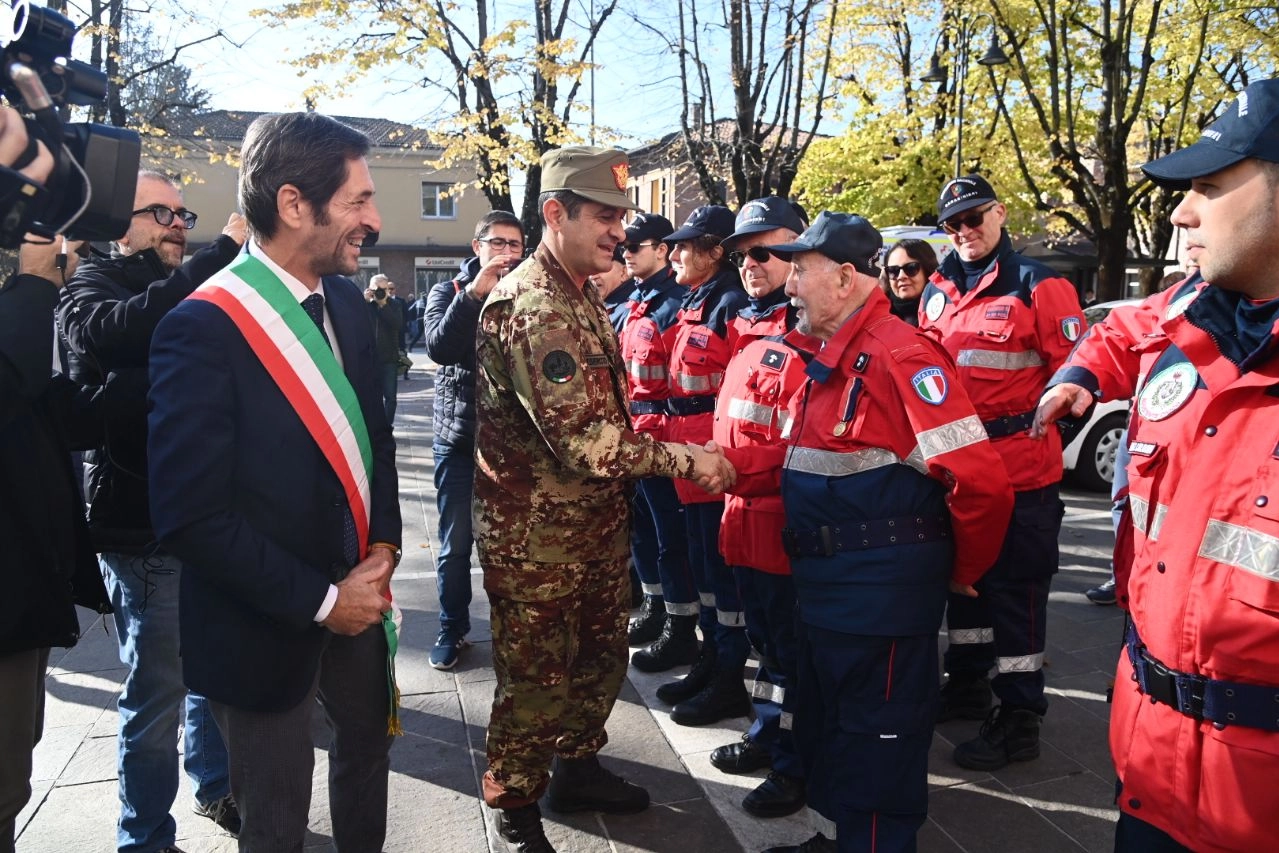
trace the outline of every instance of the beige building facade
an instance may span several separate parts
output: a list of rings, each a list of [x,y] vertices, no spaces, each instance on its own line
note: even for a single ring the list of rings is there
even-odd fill
[[[398,295],[410,300],[436,282],[453,279],[461,262],[472,254],[470,246],[474,224],[489,208],[482,192],[462,185],[475,177],[469,169],[436,169],[429,164],[441,153],[428,142],[425,131],[382,119],[334,116],[339,120],[367,134],[373,143],[368,160],[377,191],[376,199],[383,226],[377,245],[362,252],[359,280],[364,284],[375,273],[387,274],[398,286]],[[182,179],[185,206],[200,216],[188,237],[191,251],[199,248],[217,237],[236,205],[237,155],[247,126],[262,113],[222,110],[170,121],[168,140],[143,154],[143,166]]]

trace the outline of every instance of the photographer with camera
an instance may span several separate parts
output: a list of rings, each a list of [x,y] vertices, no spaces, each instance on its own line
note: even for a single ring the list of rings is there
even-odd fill
[[[61,255],[62,241],[25,247],[20,256],[20,273],[0,287],[0,541],[5,542],[5,559],[0,562],[0,579],[7,598],[0,629],[0,853],[13,853],[15,820],[31,796],[32,750],[42,737],[46,672],[51,646],[72,647],[80,636],[75,603],[104,612],[110,609],[93,556],[70,457],[73,439],[82,447],[86,438],[74,427],[93,429],[92,407],[98,398],[97,389],[83,389],[52,373],[53,327],[51,320],[63,272],[58,267],[59,254],[65,267],[74,270],[75,256]],[[0,179],[41,183],[48,179],[54,160],[44,144],[31,145],[21,116],[8,106],[0,108]],[[0,215],[9,215],[15,208],[4,202]]]
[[[179,773],[176,737],[180,725],[184,732],[184,766],[194,789],[194,810],[235,835],[241,822],[230,792],[226,750],[204,698],[188,691],[183,684],[179,647],[178,604],[182,562],[159,546],[151,523],[146,458],[147,427],[148,357],[153,332],[162,318],[198,286],[236,258],[246,237],[244,219],[233,212],[220,237],[183,263],[188,231],[198,216],[184,207],[179,185],[161,173],[143,170],[138,176],[127,233],[114,242],[110,256],[96,252],[81,264],[62,291],[57,311],[58,325],[68,350],[67,373],[84,386],[108,384],[102,407],[106,430],[102,442],[85,457],[89,528],[112,601],[120,661],[129,667],[119,702],[118,770],[121,811],[117,833],[118,850],[147,853],[172,847],[177,826],[170,812],[177,793]]]
[[[372,277],[364,295],[371,313],[375,338],[375,357],[382,393],[387,422],[393,425],[397,402],[397,379],[400,365],[399,358],[405,314],[391,296],[394,286],[386,275],[378,274]]]

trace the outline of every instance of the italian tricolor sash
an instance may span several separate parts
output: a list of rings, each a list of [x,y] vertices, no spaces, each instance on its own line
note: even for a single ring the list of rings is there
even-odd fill
[[[277,275],[259,259],[243,252],[232,264],[202,284],[189,298],[203,300],[218,306],[230,317],[299,417],[342,483],[358,535],[360,559],[368,552],[372,451],[367,429],[357,396],[317,326]]]

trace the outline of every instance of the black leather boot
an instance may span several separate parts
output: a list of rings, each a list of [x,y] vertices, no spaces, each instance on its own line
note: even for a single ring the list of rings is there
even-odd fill
[[[542,826],[540,809],[536,803],[513,809],[503,809],[498,811],[497,822],[498,833],[502,839],[513,845],[516,853],[556,853],[546,837]]]
[[[671,711],[671,721],[684,726],[698,726],[711,724],[727,718],[748,716],[750,711],[750,697],[744,686],[742,673],[740,669],[716,671],[705,687],[694,696],[677,704]]]
[[[640,613],[635,619],[630,620],[628,631],[628,644],[632,646],[646,645],[652,643],[660,637],[667,620],[663,596],[644,595]]]
[[[952,676],[941,688],[941,700],[937,716],[937,723],[954,719],[985,720],[992,706],[992,692],[989,678],[985,677],[963,679]]]
[[[620,777],[603,767],[595,755],[582,758],[568,759],[556,756],[547,795],[547,805],[553,811],[563,813],[587,810],[594,810],[612,814],[630,814],[642,811],[648,807],[650,799],[646,790]]]
[[[659,700],[670,705],[674,705],[698,694],[710,681],[713,674],[717,657],[717,650],[711,643],[703,642],[699,653],[689,672],[682,678],[673,682],[669,682],[658,687],[656,695]]]
[[[649,648],[640,650],[634,653],[631,659],[632,665],[644,672],[662,672],[694,662],[698,655],[698,643],[696,635],[698,615],[677,615],[667,614],[660,634]]]
[[[965,768],[986,771],[1002,768],[1011,762],[1032,760],[1040,756],[1039,736],[1042,717],[1030,709],[1014,708],[1001,705],[995,707],[981,727],[977,738],[959,745],[955,748],[953,756],[956,763]]]

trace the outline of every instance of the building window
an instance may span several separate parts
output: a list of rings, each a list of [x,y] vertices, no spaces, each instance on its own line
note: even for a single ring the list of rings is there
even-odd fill
[[[422,219],[456,219],[455,200],[449,193],[451,184],[437,183],[422,181]]]
[[[358,269],[356,274],[352,277],[362,288],[367,288],[372,277],[380,273],[380,259],[377,257],[360,257],[358,260]]]
[[[419,268],[415,269],[415,292],[419,294],[429,292],[436,283],[453,280],[454,274],[446,270]]]

